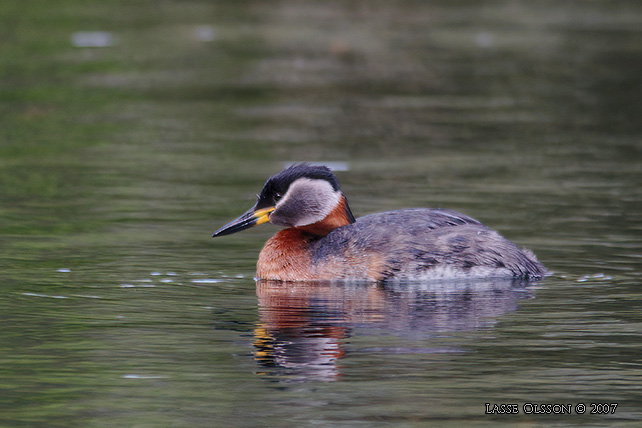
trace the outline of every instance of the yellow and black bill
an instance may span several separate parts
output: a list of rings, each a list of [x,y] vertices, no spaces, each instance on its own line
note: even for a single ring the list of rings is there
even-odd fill
[[[269,221],[269,216],[275,209],[275,207],[268,207],[259,209],[255,206],[247,211],[239,217],[220,228],[213,235],[213,237],[228,235],[265,223]]]

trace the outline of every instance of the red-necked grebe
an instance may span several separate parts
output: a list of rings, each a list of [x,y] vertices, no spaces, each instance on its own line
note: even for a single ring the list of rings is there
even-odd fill
[[[267,180],[254,206],[244,214],[216,231],[213,236],[228,235],[266,222],[285,227],[268,240],[258,258],[256,279],[295,281],[347,279],[381,281],[393,279],[472,278],[507,277],[530,279],[541,278],[547,271],[531,251],[519,248],[513,243],[473,218],[448,209],[413,208],[372,214],[355,219],[341,190],[337,179],[329,168],[302,163],[291,166]]]

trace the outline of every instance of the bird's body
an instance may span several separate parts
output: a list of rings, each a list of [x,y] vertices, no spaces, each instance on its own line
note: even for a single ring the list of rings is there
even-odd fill
[[[391,211],[354,218],[334,176],[326,168],[300,164],[285,170],[268,180],[255,206],[245,214],[219,230],[214,236],[232,233],[250,226],[268,221],[287,227],[270,238],[261,251],[257,265],[257,279],[293,281],[346,279],[376,281],[407,279],[515,277],[533,279],[542,277],[547,271],[531,251],[522,249],[475,219],[451,210],[420,208]]]

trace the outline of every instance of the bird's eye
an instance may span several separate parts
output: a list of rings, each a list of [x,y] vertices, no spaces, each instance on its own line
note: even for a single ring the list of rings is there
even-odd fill
[[[281,199],[282,196],[281,193],[277,192],[274,195],[274,201],[277,202]]]

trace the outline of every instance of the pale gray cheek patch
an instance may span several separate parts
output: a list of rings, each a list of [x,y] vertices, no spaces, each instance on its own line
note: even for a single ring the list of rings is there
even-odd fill
[[[302,214],[301,212],[303,208],[301,203],[297,201],[291,201],[291,203],[285,206],[281,206],[273,212],[270,216],[270,222],[276,225],[292,227],[296,225]]]
[[[299,179],[291,185],[289,190],[277,206],[275,211],[270,215],[270,221],[272,224],[291,227],[308,225],[323,220],[336,206],[340,200],[340,193],[335,191],[330,184],[323,180]]]

